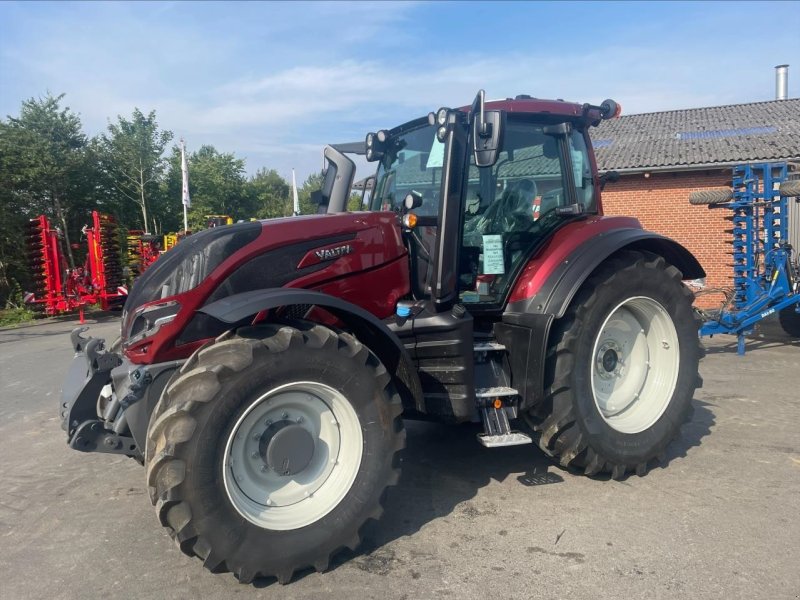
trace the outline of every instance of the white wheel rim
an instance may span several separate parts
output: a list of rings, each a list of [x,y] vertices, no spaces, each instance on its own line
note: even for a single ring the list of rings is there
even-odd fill
[[[590,368],[592,393],[596,405],[604,421],[619,432],[631,434],[642,432],[652,426],[663,414],[671,400],[678,378],[680,355],[677,331],[669,314],[658,301],[645,297],[632,297],[619,304],[605,320],[595,341]]]
[[[352,486],[361,464],[363,439],[360,422],[354,408],[340,392],[324,384],[313,382],[298,382],[277,387],[258,398],[236,422],[227,441],[222,469],[224,486],[229,499],[239,514],[259,527],[274,530],[289,530],[306,526],[324,517],[340,503]],[[286,428],[296,440],[301,450],[292,454],[301,456],[299,471],[289,474],[278,473],[289,463],[280,461],[282,468],[270,463],[271,452],[279,453],[288,443],[279,441],[274,432],[277,427]],[[304,466],[309,440],[312,440],[311,457]]]

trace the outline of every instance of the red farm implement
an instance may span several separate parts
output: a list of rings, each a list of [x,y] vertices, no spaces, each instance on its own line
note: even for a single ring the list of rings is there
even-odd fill
[[[137,277],[142,273],[160,256],[162,240],[168,236],[158,236],[147,234],[140,230],[129,230],[127,237],[127,253],[126,257],[127,265],[133,277]],[[168,250],[165,246],[164,251]]]
[[[42,214],[28,223],[27,240],[30,265],[33,277],[33,291],[26,294],[26,302],[50,316],[78,310],[83,323],[83,309],[88,305],[99,304],[104,311],[121,304],[127,295],[122,272],[121,256],[118,240],[118,229],[113,217],[92,211],[92,227],[84,227],[83,232],[86,236],[88,248],[86,261],[82,267],[68,268],[61,249],[59,229],[51,228],[48,218]]]

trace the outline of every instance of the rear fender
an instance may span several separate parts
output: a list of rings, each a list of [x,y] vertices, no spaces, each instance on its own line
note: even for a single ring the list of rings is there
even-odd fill
[[[228,324],[237,323],[260,312],[279,307],[288,307],[300,305],[313,305],[324,309],[339,319],[352,334],[375,353],[389,373],[394,377],[405,406],[424,413],[424,404],[419,376],[407,351],[397,336],[378,318],[361,308],[345,300],[316,291],[291,288],[274,288],[247,292],[226,297],[203,307],[197,311]]]
[[[684,279],[693,279],[705,276],[705,272],[694,256],[684,247],[671,239],[637,228],[623,228],[599,233],[578,246],[552,270],[535,290],[524,281],[519,282],[503,316],[503,323],[507,326],[497,331],[505,336],[513,336],[527,343],[512,345],[520,356],[512,357],[512,375],[518,371],[522,375],[514,378],[515,385],[523,391],[522,408],[532,406],[545,398],[543,385],[550,327],[555,319],[563,317],[576,293],[591,274],[612,255],[623,250],[647,251],[661,256],[681,271]],[[529,295],[520,298],[519,290],[526,290]],[[528,335],[523,330],[531,330]]]
[[[548,314],[558,318],[563,316],[572,299],[589,275],[613,254],[622,250],[643,250],[662,256],[668,263],[673,265],[681,271],[684,279],[694,279],[704,277],[705,272],[695,257],[685,248],[675,241],[652,232],[636,228],[627,228],[602,232],[578,246],[567,258],[559,263],[537,289],[527,288],[525,294],[528,297],[520,298],[520,294],[513,294],[506,311],[514,313]],[[515,292],[524,287],[524,282],[518,282]]]

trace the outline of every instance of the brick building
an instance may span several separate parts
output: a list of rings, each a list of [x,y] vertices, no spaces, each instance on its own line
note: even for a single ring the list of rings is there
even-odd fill
[[[618,182],[608,184],[602,194],[604,213],[636,216],[644,227],[675,239],[692,251],[707,271],[707,287],[728,287],[731,277],[729,234],[730,222],[723,219],[729,212],[723,209],[710,210],[704,206],[691,206],[688,201],[689,193],[697,189],[729,187],[733,164],[784,161],[795,163],[795,174],[800,170],[800,98],[753,103],[630,115],[604,122],[591,132],[600,172],[615,170],[621,175]],[[800,216],[800,206],[793,203],[794,223]],[[718,304],[722,298],[708,297],[707,304]],[[800,240],[791,240],[794,246],[800,248]]]

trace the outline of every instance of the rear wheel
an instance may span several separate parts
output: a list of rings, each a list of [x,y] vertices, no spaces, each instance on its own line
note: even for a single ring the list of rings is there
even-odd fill
[[[554,325],[548,357],[545,385],[546,400],[527,415],[528,422],[534,427],[541,448],[566,467],[581,468],[588,476],[608,471],[617,479],[630,470],[644,474],[652,460],[661,455],[690,415],[693,393],[699,383],[698,364],[702,351],[698,336],[699,323],[691,309],[692,295],[681,282],[681,274],[675,267],[666,265],[662,257],[638,252],[622,252],[605,264],[584,283],[564,317]]]
[[[290,581],[295,571],[309,566],[324,571],[332,554],[344,547],[356,548],[360,529],[367,519],[380,517],[382,492],[399,477],[398,454],[406,441],[400,416],[401,404],[390,377],[376,357],[352,336],[310,323],[295,322],[290,325],[270,325],[246,328],[198,351],[184,366],[180,374],[169,383],[150,424],[146,454],[148,486],[160,520],[186,554],[199,556],[210,571],[231,571],[244,583],[258,576],[274,576],[283,583]]]

